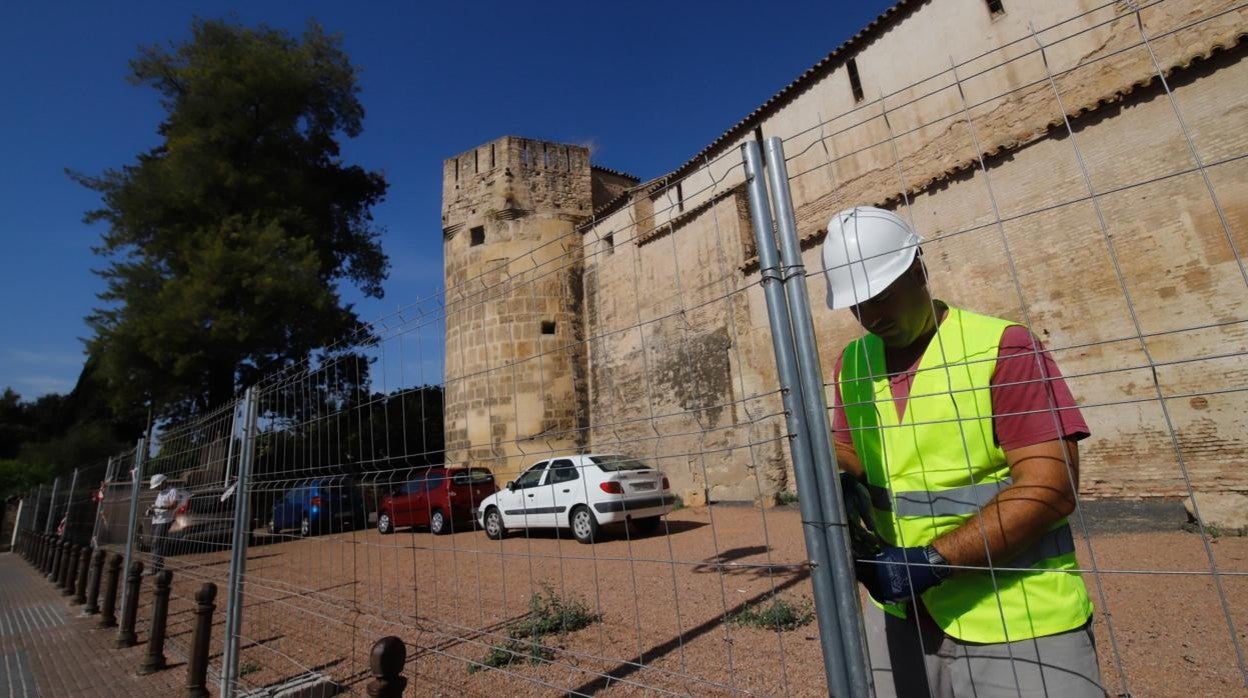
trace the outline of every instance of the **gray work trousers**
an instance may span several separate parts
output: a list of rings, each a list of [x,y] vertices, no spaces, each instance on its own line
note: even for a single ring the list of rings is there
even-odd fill
[[[925,614],[904,619],[886,614],[869,601],[863,604],[870,662],[877,696],[953,698],[1039,697],[1104,698],[1091,624],[1057,635],[997,644],[967,643],[948,636]]]

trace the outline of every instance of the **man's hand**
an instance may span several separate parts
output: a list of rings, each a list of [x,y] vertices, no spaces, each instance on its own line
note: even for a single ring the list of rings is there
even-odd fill
[[[929,546],[907,548],[884,546],[875,557],[868,559],[858,559],[855,567],[860,580],[876,600],[882,602],[899,602],[912,599],[942,582],[951,572],[950,568],[941,566],[943,559]]]

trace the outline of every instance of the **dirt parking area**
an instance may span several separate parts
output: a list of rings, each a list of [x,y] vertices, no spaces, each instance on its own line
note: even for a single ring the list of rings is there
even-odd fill
[[[472,530],[441,536],[405,529],[387,537],[370,530],[304,539],[263,537],[249,551],[240,672],[244,685],[258,689],[309,671],[321,672],[361,695],[368,680],[368,653],[376,639],[395,634],[407,642],[409,695],[515,695],[589,693],[616,695],[826,695],[815,624],[784,632],[724,622],[742,609],[777,595],[801,607],[811,597],[799,515],[794,508],[763,509],[718,505],[674,512],[658,534],[638,538],[616,529],[610,539],[588,547],[553,532],[518,533],[498,542]],[[1102,672],[1109,696],[1246,695],[1231,632],[1248,647],[1248,538],[1203,539],[1183,530],[1141,530],[1140,526],[1115,527],[1113,515],[1089,518],[1090,539],[1076,530],[1084,576],[1097,608],[1095,627]],[[545,660],[482,670],[479,663],[529,614],[530,597],[549,588],[562,599],[581,599],[598,621],[579,631],[544,635]],[[217,581],[224,602],[227,551],[172,557],[176,579],[171,610],[171,643],[189,640],[191,596],[202,580]],[[224,617],[218,609],[213,652],[219,654]],[[1210,573],[1210,555],[1220,573],[1221,595]]]

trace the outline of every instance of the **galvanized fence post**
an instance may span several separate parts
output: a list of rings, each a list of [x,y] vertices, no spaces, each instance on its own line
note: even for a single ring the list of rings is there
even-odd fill
[[[242,416],[235,410],[235,425],[241,418],[242,426],[242,435],[237,473],[233,494],[235,501],[232,546],[227,595],[223,666],[221,674],[220,695],[224,698],[231,698],[235,695],[238,669],[239,636],[241,632],[243,596],[247,548],[250,531],[250,507],[249,480],[254,457],[259,391],[253,386],[244,394]],[[238,429],[231,430],[231,442]]]
[[[146,438],[140,438],[136,445],[132,475],[131,494],[126,541],[124,551],[123,569],[128,572],[131,567],[135,538],[137,534],[138,504],[147,444]],[[124,609],[129,587],[122,587],[122,606]]]
[[[66,493],[65,504],[65,510],[63,517],[65,523],[64,530],[64,536],[68,537],[72,530],[72,522],[70,518],[74,501],[74,497],[79,477],[80,468],[75,468],[72,474],[69,488]]]
[[[30,527],[33,533],[34,532],[39,523],[39,516],[41,509],[42,501],[43,485],[39,485],[35,496],[34,507],[30,521]]]
[[[54,515],[56,507],[55,505],[61,479],[58,475],[54,480],[53,486],[50,499],[49,510],[47,514],[44,529],[44,533],[49,534],[54,532]]]
[[[110,456],[108,459],[102,484],[98,491],[99,499],[96,503],[96,507],[92,531],[89,543],[93,548],[97,547],[97,539],[100,520],[104,505],[104,499],[108,490],[107,483],[111,482],[114,475],[114,468],[115,458]]]
[[[11,535],[10,550],[14,552],[21,552],[18,549],[19,534],[22,530],[23,516],[23,508],[26,500],[26,496],[19,500],[17,512],[15,518],[15,524]]]
[[[846,516],[829,420],[824,381],[809,301],[805,270],[802,258],[782,139],[772,136],[765,141],[765,165],[779,240],[782,277],[791,321],[814,464],[814,473],[818,483],[816,494],[820,497],[826,525],[823,529],[828,541],[846,661],[851,686],[856,696],[869,691],[870,675],[865,642],[865,634],[850,543],[847,535]]]
[[[834,696],[867,695],[852,689],[847,671],[841,626],[844,619],[839,618],[835,584],[822,508],[822,499],[814,494],[818,486],[808,433],[809,429],[793,342],[791,323],[782,285],[760,150],[757,141],[749,140],[742,146],[752,222],[756,238],[760,272],[772,333],[773,346],[788,429],[791,434],[789,441],[799,496],[798,502],[803,524],[802,529],[811,566],[811,579],[828,692]]]

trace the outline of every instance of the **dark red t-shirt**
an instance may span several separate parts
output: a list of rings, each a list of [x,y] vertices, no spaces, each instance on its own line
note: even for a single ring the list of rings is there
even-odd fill
[[[1063,438],[1083,439],[1091,434],[1056,364],[1038,339],[1023,326],[1010,326],[1004,332],[1000,341],[996,367],[990,382],[994,432],[998,444],[1005,451]],[[890,383],[899,419],[903,414],[921,354],[906,371],[890,376]],[[833,437],[839,443],[852,445],[852,438],[843,406],[839,382],[834,387]],[[842,357],[837,358],[835,376],[840,376]]]

